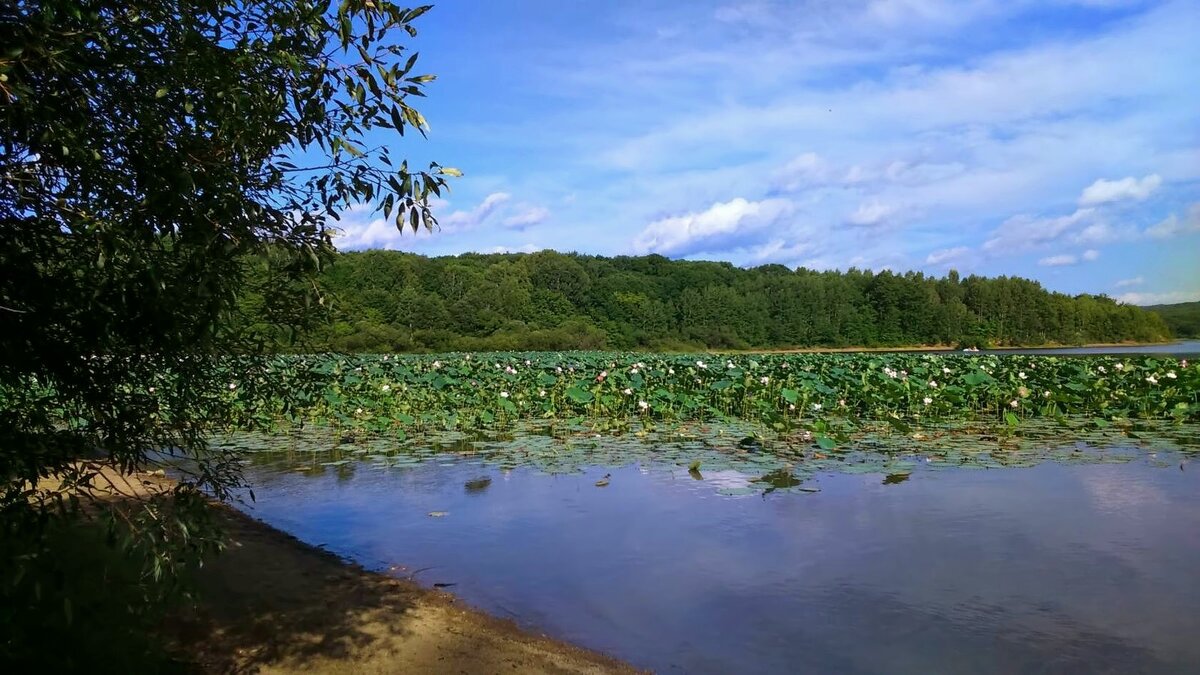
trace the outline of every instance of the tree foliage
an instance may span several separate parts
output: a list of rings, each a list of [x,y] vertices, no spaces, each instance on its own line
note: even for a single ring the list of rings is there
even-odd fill
[[[1158,315],[1099,296],[1052,294],[1033,281],[1017,278],[960,277],[955,271],[940,279],[919,273],[823,272],[772,265],[745,270],[726,263],[669,260],[660,256],[607,258],[545,251],[532,254],[500,254],[431,258],[387,250],[336,255],[336,263],[322,274],[321,283],[336,303],[335,323],[321,329],[307,349],[370,352],[478,349],[717,348],[896,346],[935,344],[1026,345],[1164,340],[1171,334]]]
[[[189,459],[190,476],[169,494],[110,517],[124,521],[128,546],[152,548],[148,575],[166,577],[184,549],[207,549],[217,541],[198,526],[200,493],[226,497],[240,482],[230,456],[205,452],[203,437],[227,403],[209,355],[252,352],[262,346],[260,325],[293,326],[307,321],[319,297],[313,279],[332,253],[326,222],[347,207],[368,203],[413,230],[434,223],[427,203],[457,171],[435,165],[416,172],[389,153],[388,133],[425,132],[425,120],[410,103],[433,77],[415,71],[416,57],[403,44],[426,7],[406,9],[382,0],[211,0],[17,0],[0,4],[0,277],[0,533],[5,543],[38,532],[50,517],[80,511],[77,496],[91,492],[103,467],[126,473],[162,458],[153,449]],[[1,543],[5,626],[22,610],[17,588],[24,570],[39,563],[39,547]],[[147,396],[146,387],[169,373],[170,396]],[[63,478],[61,489],[44,487],[48,477]],[[247,307],[255,312],[253,323],[238,316]]]
[[[1176,337],[1183,338],[1200,338],[1200,302],[1189,302],[1172,304],[1148,306],[1146,309],[1160,315]]]

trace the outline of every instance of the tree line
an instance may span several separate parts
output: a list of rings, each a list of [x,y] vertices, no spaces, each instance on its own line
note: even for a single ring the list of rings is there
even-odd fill
[[[1071,296],[1048,291],[1035,281],[1013,277],[960,276],[955,270],[940,278],[918,272],[818,271],[769,265],[746,269],[723,262],[672,260],[661,256],[605,257],[544,251],[530,254],[470,254],[433,258],[394,250],[340,253],[318,281],[332,308],[332,320],[312,331],[298,348],[360,352],[487,350],[642,349],[659,350],[928,345],[989,346],[1165,341],[1172,334],[1160,315],[1098,295]]]
[[[1182,338],[1200,338],[1200,301],[1173,304],[1149,306],[1145,308],[1161,316],[1175,337]]]

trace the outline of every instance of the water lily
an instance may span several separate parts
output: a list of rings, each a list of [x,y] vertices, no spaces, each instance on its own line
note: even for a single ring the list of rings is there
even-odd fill
[[[234,390],[237,388],[237,384],[232,382],[228,384],[228,389],[230,390]]]
[[[510,395],[508,391],[501,391],[500,394],[501,397],[507,399]]]
[[[822,404],[818,403],[814,403],[813,405],[812,403],[812,409],[815,411],[820,411],[822,408]]]
[[[387,392],[391,390],[390,385],[384,384],[381,388],[382,392]]]
[[[698,360],[695,362],[697,367],[701,369],[707,369],[707,365],[702,361]]]
[[[936,381],[933,380],[929,381],[928,386],[935,389],[938,387],[938,383]]]
[[[1157,378],[1153,375],[1151,375],[1147,377],[1146,376],[1145,381],[1152,385],[1156,385],[1158,382]]]
[[[544,397],[546,396],[546,392],[543,388],[542,390],[539,390],[539,397],[545,398]]]
[[[927,396],[923,398],[923,403],[926,405],[930,405],[933,401],[934,400],[930,397]]]
[[[1177,379],[1177,375],[1174,371],[1170,371],[1166,373],[1166,377],[1170,379]]]
[[[622,392],[623,394],[627,396],[632,395],[633,392],[632,389],[627,387]]]
[[[788,406],[788,410],[791,411],[795,411],[796,407],[794,404],[789,404]]]
[[[1008,404],[1013,408],[1018,408],[1020,404],[1018,399],[1014,399]]]
[[[760,384],[765,385],[769,384],[769,377],[767,376],[762,376],[760,379]]]
[[[642,410],[646,410],[649,406],[648,402],[644,401],[645,400],[640,400],[638,403],[639,408]]]
[[[1018,373],[1018,377],[1023,380],[1027,379],[1027,377],[1026,373],[1022,371]]]

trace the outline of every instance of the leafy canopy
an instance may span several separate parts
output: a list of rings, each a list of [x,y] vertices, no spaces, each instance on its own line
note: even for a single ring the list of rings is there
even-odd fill
[[[311,316],[316,287],[312,279],[332,253],[329,220],[348,207],[368,203],[406,229],[434,225],[428,202],[459,171],[434,164],[419,172],[393,157],[377,130],[426,133],[426,121],[410,103],[434,77],[416,72],[416,56],[401,41],[417,34],[411,23],[430,8],[405,9],[385,0],[112,0],[18,0],[0,4],[0,288],[0,522],[5,540],[35,531],[51,516],[74,511],[73,493],[86,492],[103,466],[129,472],[161,457],[151,447],[190,459],[191,475],[165,499],[152,499],[122,516],[132,528],[128,544],[161,551],[209,547],[217,541],[196,527],[202,491],[225,498],[240,482],[233,457],[204,451],[203,437],[227,410],[229,384],[212,368],[213,355],[253,353],[261,344],[253,333],[240,329],[238,297],[247,293],[250,266],[262,302],[277,325],[299,325]],[[4,592],[39,552],[4,546]],[[167,577],[176,555],[152,555],[154,575]],[[49,476],[66,478],[63,489],[38,487]],[[247,364],[250,386],[270,387]]]

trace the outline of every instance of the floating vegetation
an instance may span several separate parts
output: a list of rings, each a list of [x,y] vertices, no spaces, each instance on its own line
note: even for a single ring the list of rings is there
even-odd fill
[[[545,421],[522,423],[509,432],[435,432],[402,440],[383,434],[363,436],[355,444],[338,443],[338,430],[326,426],[280,433],[236,432],[212,440],[216,446],[247,449],[249,463],[286,471],[302,470],[316,475],[331,470],[404,471],[425,463],[469,462],[502,470],[527,469],[549,474],[581,473],[587,467],[617,467],[633,464],[711,483],[718,494],[730,496],[773,493],[811,493],[819,490],[810,481],[819,474],[879,474],[884,485],[902,483],[915,473],[959,469],[1020,468],[1047,462],[1074,463],[1122,463],[1140,459],[1169,466],[1200,454],[1200,424],[1163,421],[1101,428],[1079,422],[1071,426],[1068,437],[1057,420],[1035,420],[1014,434],[997,434],[987,426],[955,423],[902,434],[890,425],[868,425],[831,451],[814,444],[804,432],[782,433],[763,431],[748,445],[744,427],[694,423],[634,427],[619,435],[599,434],[580,426],[566,427]],[[482,492],[492,481],[486,476],[465,483],[467,492]],[[610,475],[596,481],[597,488],[609,485]]]
[[[601,352],[509,353],[402,356],[289,355],[272,357],[265,369],[231,368],[228,392],[237,413],[230,428],[279,429],[315,424],[341,429],[343,442],[354,442],[359,433],[385,434],[401,440],[412,434],[506,430],[532,420],[547,420],[561,428],[621,434],[635,428],[650,431],[656,424],[707,421],[746,430],[742,437],[751,447],[764,429],[777,433],[807,432],[821,448],[831,449],[873,422],[884,421],[900,432],[962,422],[979,422],[1012,429],[1036,419],[1058,420],[1064,432],[1080,433],[1113,425],[1133,426],[1144,420],[1200,421],[1200,372],[1184,360],[1158,357],[887,354],[675,355]],[[252,372],[276,385],[267,389],[239,379],[240,374]]]

